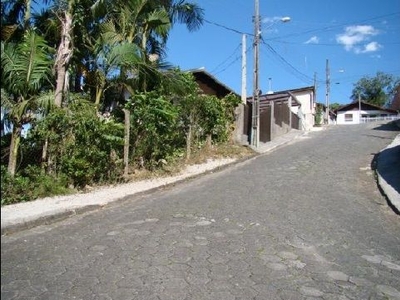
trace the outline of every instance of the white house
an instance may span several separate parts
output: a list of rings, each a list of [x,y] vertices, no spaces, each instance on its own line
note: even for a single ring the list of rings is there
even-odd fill
[[[340,107],[336,110],[337,117],[336,124],[357,124],[385,120],[393,120],[400,119],[400,115],[397,111],[390,109],[382,108],[363,101],[357,101],[344,106]]]
[[[315,97],[315,90],[314,86],[307,87],[289,90],[287,92],[294,96],[297,101],[300,105],[292,106],[291,107],[292,112],[296,114],[301,116],[302,122],[303,130],[310,131],[315,124],[316,102]]]

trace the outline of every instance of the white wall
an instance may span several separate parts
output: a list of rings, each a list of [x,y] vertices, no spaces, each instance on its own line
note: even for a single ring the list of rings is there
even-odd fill
[[[301,110],[304,118],[303,127],[304,130],[312,130],[310,129],[314,126],[315,120],[314,116],[315,110],[315,105],[313,99],[313,94],[310,90],[309,92],[299,93],[295,93],[296,98],[301,104]],[[292,107],[292,109],[293,113],[297,114],[298,113],[297,108],[298,107]]]
[[[337,113],[337,124],[360,124],[360,114],[362,118],[362,115],[375,116],[380,117],[382,114],[387,115],[392,115],[389,113],[384,111],[378,110],[367,110],[369,111],[361,110],[362,111],[356,110],[351,110],[349,111],[341,111]],[[352,115],[352,120],[346,120],[345,116],[346,114],[351,115]]]

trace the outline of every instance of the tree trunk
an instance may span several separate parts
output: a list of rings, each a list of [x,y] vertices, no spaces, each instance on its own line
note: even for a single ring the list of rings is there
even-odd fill
[[[42,170],[45,170],[47,157],[48,147],[48,138],[46,137],[42,150],[41,164]]]
[[[209,150],[212,148],[212,136],[211,134],[207,134],[206,137],[206,149]]]
[[[130,113],[129,109],[124,108],[123,110],[124,114],[124,160],[124,175],[125,177],[128,176],[129,172],[129,152],[130,132]]]
[[[73,54],[72,41],[72,16],[69,12],[65,12],[64,18],[61,19],[62,23],[61,41],[57,51],[57,55],[55,63],[56,73],[56,77],[55,104],[56,106],[61,107],[64,95],[67,88],[66,83],[66,79],[69,63]]]
[[[12,177],[14,177],[16,172],[17,158],[20,142],[22,129],[22,125],[18,124],[13,124],[13,128],[12,132],[10,150],[8,167],[8,171]]]
[[[190,124],[188,130],[186,137],[186,160],[189,160],[191,155],[191,148],[192,132],[192,127]]]
[[[104,89],[104,85],[102,83],[100,86],[96,86],[95,103],[96,107],[98,108],[100,104],[100,100],[101,100]]]
[[[193,112],[191,112],[189,118],[189,123],[188,130],[186,136],[186,160],[189,160],[191,155],[191,147],[193,135],[193,125],[192,127],[194,117],[193,116]]]
[[[29,29],[30,25],[31,13],[31,0],[25,0],[25,7],[24,22],[24,30],[25,30]]]

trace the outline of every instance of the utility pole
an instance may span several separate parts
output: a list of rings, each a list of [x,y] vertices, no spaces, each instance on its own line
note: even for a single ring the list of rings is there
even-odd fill
[[[329,102],[330,84],[330,74],[329,65],[329,61],[330,60],[326,59],[326,124],[329,125]]]
[[[314,88],[314,97],[313,102],[316,103],[317,101],[317,74],[315,71],[314,74],[313,82]]]
[[[245,108],[247,101],[247,64],[246,59],[247,55],[246,51],[246,34],[242,34],[242,74],[241,97],[241,104],[237,106],[236,113],[237,117],[236,118],[236,126],[235,131],[236,141],[240,144],[248,144],[248,134],[244,132],[245,116]]]
[[[359,124],[361,124],[361,97],[359,92],[358,97],[358,103],[359,109],[358,107],[359,113]]]
[[[245,105],[247,101],[247,79],[246,81],[247,75],[247,63],[246,56],[247,58],[246,49],[246,34],[243,34],[242,37],[242,85],[241,94],[242,104],[244,104]]]
[[[259,144],[260,129],[259,127],[260,123],[259,96],[259,53],[260,31],[260,25],[259,4],[259,0],[255,0],[254,33],[254,38],[253,51],[254,55],[253,78],[253,92],[252,115],[252,125],[251,142],[252,146],[258,148]]]

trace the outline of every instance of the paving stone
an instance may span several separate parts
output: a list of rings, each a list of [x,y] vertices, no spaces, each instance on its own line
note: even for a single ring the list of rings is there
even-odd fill
[[[325,131],[308,133],[309,139],[299,141],[230,168],[139,197],[133,196],[97,211],[69,218],[63,221],[3,236],[1,240],[1,298],[6,300],[45,299],[69,300],[74,299],[106,300],[113,299],[146,299],[221,300],[228,299],[309,300],[313,299],[338,300],[371,299],[378,300],[399,299],[400,278],[399,273],[400,258],[399,254],[400,222],[380,193],[373,175],[367,173],[366,165],[372,169],[374,156],[396,135],[395,131],[367,124],[362,126],[332,127]]]
[[[378,291],[384,295],[390,298],[396,299],[400,299],[400,291],[393,287],[385,285],[378,285],[377,288]]]

